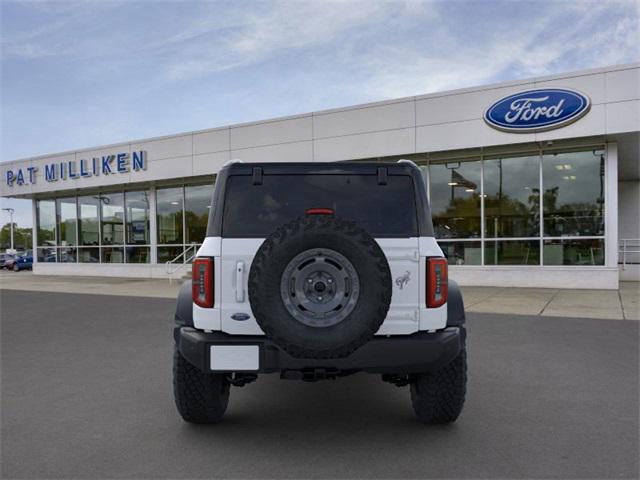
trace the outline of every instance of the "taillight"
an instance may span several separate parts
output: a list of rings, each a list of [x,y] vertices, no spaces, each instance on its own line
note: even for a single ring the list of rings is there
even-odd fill
[[[448,263],[446,258],[436,257],[431,258],[427,258],[427,294],[426,303],[428,308],[436,308],[442,306],[447,302],[448,290]]]
[[[195,304],[203,308],[212,308],[214,305],[214,263],[213,258],[202,257],[195,259],[192,265],[192,299]]]
[[[308,215],[332,215],[334,214],[334,210],[330,208],[309,208],[305,210],[305,214]]]

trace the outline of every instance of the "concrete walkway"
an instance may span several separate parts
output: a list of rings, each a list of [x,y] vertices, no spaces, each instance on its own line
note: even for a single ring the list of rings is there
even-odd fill
[[[620,319],[640,320],[640,284],[636,282],[621,282],[619,290],[593,290],[483,287],[463,287],[463,294],[466,309],[473,312],[568,317],[585,318]]]
[[[636,282],[622,282],[619,290],[589,290],[485,287],[462,287],[466,310],[470,312],[552,316],[562,317],[640,320],[640,284]],[[0,289],[87,294],[122,295],[127,296],[166,298],[176,298],[180,283],[175,280],[171,283],[165,279],[143,279],[121,278],[52,276],[34,275],[29,271],[17,272],[0,271]]]

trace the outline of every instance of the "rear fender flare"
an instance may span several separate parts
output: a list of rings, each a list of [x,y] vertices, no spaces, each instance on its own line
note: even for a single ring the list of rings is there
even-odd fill
[[[193,312],[192,289],[192,280],[187,280],[182,285],[179,291],[174,319],[177,325],[193,327]]]
[[[455,281],[449,280],[448,285],[447,314],[447,326],[463,326],[465,323],[465,317],[464,304],[460,288]]]

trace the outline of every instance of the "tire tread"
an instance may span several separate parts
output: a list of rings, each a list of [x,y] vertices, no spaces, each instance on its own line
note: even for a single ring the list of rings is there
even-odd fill
[[[331,231],[348,236],[360,246],[372,260],[377,270],[377,278],[369,280],[383,286],[377,302],[376,322],[370,322],[358,337],[342,345],[338,345],[326,350],[316,350],[291,342],[285,338],[267,322],[261,322],[259,316],[255,316],[260,326],[267,336],[293,356],[300,358],[326,359],[347,356],[374,336],[384,320],[390,306],[392,290],[389,266],[384,253],[372,237],[363,229],[358,226],[355,222],[339,218],[319,216],[298,218],[279,227],[267,238],[260,248],[253,261],[248,281],[251,307],[253,312],[263,312],[264,308],[259,297],[250,293],[260,288],[260,280],[264,275],[267,268],[265,264],[275,250],[280,249],[287,239],[297,234],[302,230],[306,232],[312,232],[315,228],[324,232]]]
[[[463,347],[459,354],[452,362],[436,371],[414,375],[411,384],[411,398],[413,407],[417,416],[422,422],[430,424],[439,424],[455,422],[461,412],[465,401],[467,376],[466,353],[466,347]]]
[[[183,357],[176,347],[174,351],[173,382],[175,403],[180,414],[186,422],[202,424],[216,423],[221,420],[227,408],[229,395],[229,382],[223,374],[207,374],[202,372]]]

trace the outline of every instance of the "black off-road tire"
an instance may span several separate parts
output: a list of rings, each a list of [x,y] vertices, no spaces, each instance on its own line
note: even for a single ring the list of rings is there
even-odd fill
[[[391,302],[392,284],[390,269],[384,252],[373,238],[354,222],[325,215],[313,215],[296,219],[278,228],[261,245],[252,263],[248,281],[248,289],[251,308],[258,324],[268,337],[294,357],[322,359],[339,358],[347,356],[372,338],[386,317]],[[297,255],[315,248],[332,250],[344,256],[353,266],[359,278],[359,294],[356,305],[345,318],[333,325],[320,327],[307,325],[294,317],[285,306],[281,293],[281,280],[287,266]]]
[[[410,387],[412,405],[417,416],[423,423],[432,424],[442,424],[455,422],[462,410],[465,400],[467,375],[466,354],[466,348],[464,345],[457,357],[449,364],[434,372],[413,375]]]
[[[176,406],[184,421],[191,423],[202,424],[218,423],[222,418],[227,408],[229,397],[230,384],[225,375],[221,374],[207,374],[202,372],[186,360],[174,346],[173,377],[174,395]]]

